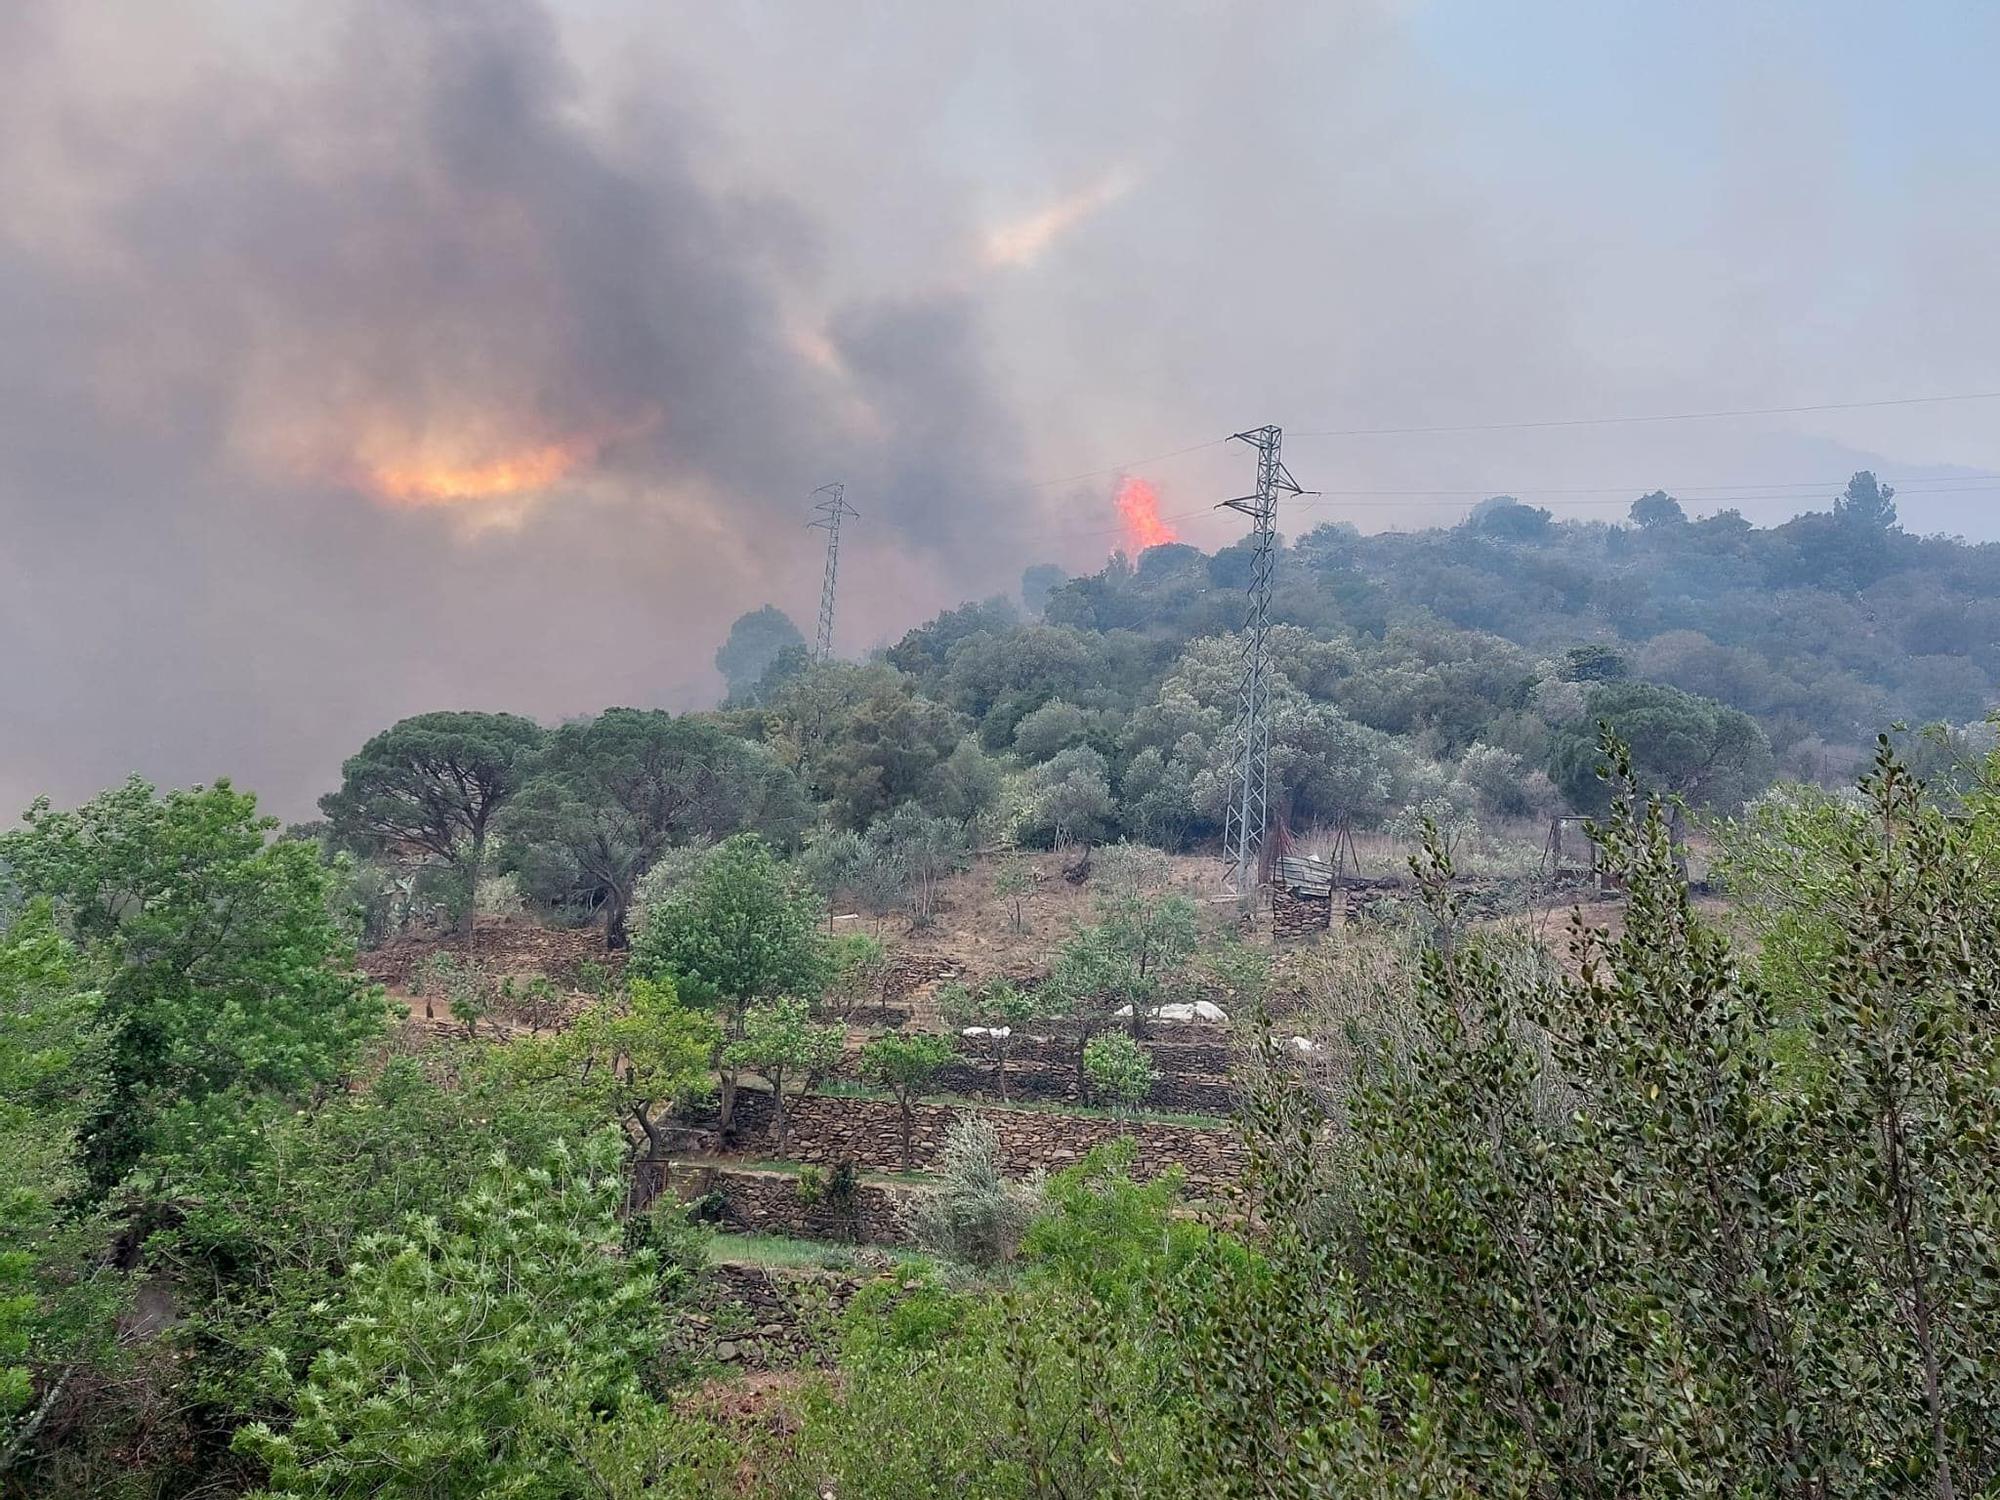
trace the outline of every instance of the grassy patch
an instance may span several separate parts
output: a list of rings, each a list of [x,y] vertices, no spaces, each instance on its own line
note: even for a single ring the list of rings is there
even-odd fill
[[[1225,1117],[1205,1114],[1140,1109],[1120,1110],[1053,1100],[1009,1101],[952,1094],[923,1095],[921,1103],[961,1108],[1074,1116],[1097,1119],[1123,1120],[1138,1123],[1160,1123],[1210,1129],[1228,1129],[1232,1122]],[[849,1080],[828,1080],[815,1091],[817,1096],[837,1098],[888,1100],[891,1095]]]
[[[709,1262],[740,1264],[795,1269],[842,1270],[861,1269],[883,1257],[899,1264],[917,1258],[912,1252],[882,1247],[851,1247],[774,1235],[717,1233],[709,1240]]]
[[[1011,1101],[1004,1104],[996,1100],[976,1099],[953,1095],[928,1096],[925,1102],[967,1108],[1024,1113],[1047,1114],[1130,1122],[1135,1124],[1158,1123],[1208,1129],[1230,1129],[1231,1120],[1213,1115],[1141,1109],[1119,1110],[1060,1101]]]

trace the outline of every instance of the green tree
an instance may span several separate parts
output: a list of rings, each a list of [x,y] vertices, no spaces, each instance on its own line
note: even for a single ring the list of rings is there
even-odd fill
[[[870,829],[870,841],[876,846],[879,867],[894,871],[914,928],[928,927],[936,915],[943,881],[968,863],[966,832],[963,826],[948,819],[928,815],[915,803],[905,803]]]
[[[107,1039],[101,1020],[102,996],[80,986],[74,951],[56,930],[49,908],[43,901],[32,905],[0,933],[0,1476],[33,1436],[64,1383],[65,1372],[103,1353],[112,1333],[111,1304],[121,1288],[101,1274],[116,1226],[87,1192],[81,1132],[102,1107]]]
[[[1022,574],[1020,592],[1023,604],[1031,615],[1041,615],[1051,596],[1067,579],[1067,574],[1058,564],[1042,563],[1028,566]]]
[[[569,901],[602,913],[610,946],[625,947],[629,912],[638,880],[670,846],[750,830],[786,843],[796,839],[805,821],[805,807],[796,781],[766,749],[735,737],[708,719],[616,707],[593,719],[563,726],[552,733],[507,822],[509,857],[529,888],[546,899]]]
[[[1770,783],[1775,766],[1768,739],[1752,719],[1741,711],[1660,684],[1636,682],[1608,683],[1593,690],[1586,701],[1586,718],[1557,727],[1551,734],[1550,775],[1574,806],[1593,810],[1607,805],[1607,784],[1600,775],[1599,726],[1605,725],[1632,749],[1633,764],[1641,779],[1652,787],[1697,808],[1732,810]]]
[[[762,839],[741,834],[720,844],[696,874],[649,915],[632,955],[628,971],[641,978],[669,977],[684,1001],[716,1008],[724,1022],[718,1061],[721,1071],[721,1127],[727,1129],[733,1116],[739,1068],[732,1044],[742,1038],[745,1012],[752,1006],[784,996],[817,997],[827,978],[826,940],[819,930],[823,906],[795,872],[777,861]]]
[[[1146,1051],[1127,1034],[1111,1033],[1092,1038],[1083,1048],[1083,1069],[1090,1082],[1092,1095],[1122,1109],[1133,1109],[1142,1103],[1159,1077]]]
[[[1004,979],[992,979],[973,989],[955,981],[940,986],[933,998],[942,1019],[951,1027],[976,1029],[994,1059],[996,1086],[1002,1102],[1008,1101],[1007,1062],[1015,1040],[1022,1036],[1028,1027],[1048,1015],[1047,1003],[1039,990],[1026,990]]]
[[[864,1002],[872,1002],[878,1011],[886,1007],[886,992],[892,971],[887,948],[878,938],[865,933],[851,932],[829,939],[826,950],[829,992],[841,996],[842,1019],[846,1018]]]
[[[1086,1102],[1092,1097],[1092,1080],[1085,1064],[1089,1040],[1122,1017],[1135,1041],[1143,1035],[1146,1015],[1162,1003],[1169,984],[1177,980],[1199,939],[1195,908],[1184,896],[1150,895],[1135,891],[1106,898],[1099,906],[1099,922],[1081,929],[1060,951],[1046,988],[1051,1011],[1064,1019],[1077,1038],[1077,1082]]]
[[[137,777],[72,811],[53,812],[44,798],[28,811],[25,828],[0,837],[0,859],[27,896],[51,901],[101,978],[106,1077],[101,1111],[86,1134],[92,1182],[107,1187],[149,1151],[223,1140],[245,1108],[302,1097],[341,1079],[363,1041],[379,1032],[386,1015],[380,992],[352,970],[352,947],[332,917],[332,877],[307,843],[269,840],[277,821],[257,815],[255,799],[223,783],[162,796]]]
[[[457,872],[464,885],[462,924],[471,933],[488,841],[494,821],[519,790],[529,761],[544,739],[543,730],[530,720],[504,713],[434,712],[407,718],[368,740],[343,766],[341,788],[322,797],[319,804],[337,841],[364,854],[385,854],[399,861],[435,863]]]
[[[640,1379],[656,1356],[665,1332],[658,1274],[650,1251],[623,1252],[618,1213],[624,1193],[619,1140],[602,1135],[580,1153],[558,1151],[534,1168],[499,1159],[478,1187],[440,1216],[414,1218],[399,1232],[371,1235],[356,1245],[330,1341],[302,1380],[278,1358],[267,1372],[273,1394],[288,1399],[294,1416],[282,1432],[260,1420],[237,1433],[236,1449],[268,1465],[274,1490],[299,1495],[461,1496],[591,1493],[577,1445],[600,1414],[647,1407]]]
[[[1630,664],[1616,648],[1600,643],[1592,643],[1571,648],[1563,655],[1562,680],[1569,682],[1604,682],[1621,680],[1630,676]]]
[[[778,1155],[782,1156],[787,1146],[788,1108],[791,1093],[810,1087],[811,1080],[831,1069],[839,1060],[844,1042],[844,1029],[835,1024],[814,1024],[808,1002],[789,996],[751,1007],[743,1015],[740,1037],[725,1048],[724,1058],[734,1069],[752,1068],[771,1085],[773,1112],[769,1130]],[[788,1081],[798,1087],[788,1091]]]
[[[890,1091],[897,1103],[901,1120],[901,1159],[904,1172],[912,1170],[913,1102],[932,1089],[941,1070],[955,1059],[955,1050],[945,1038],[929,1033],[891,1034],[877,1038],[863,1048],[859,1058],[863,1076]]]
[[[715,667],[724,677],[732,703],[755,702],[760,685],[776,661],[789,650],[804,650],[806,642],[794,623],[784,612],[768,604],[739,616],[732,624],[726,640],[715,654]]]
[[[1040,764],[1074,745],[1086,743],[1090,729],[1090,720],[1081,708],[1060,698],[1053,698],[1022,718],[1014,730],[1013,744],[1017,754],[1030,764]]]
[[[825,662],[786,683],[769,706],[777,741],[796,759],[816,795],[828,804],[838,825],[861,830],[903,802],[924,795],[941,765],[955,753],[967,729],[963,719],[944,705],[916,694],[914,683],[888,665]]]
[[[1679,500],[1663,491],[1657,490],[1635,499],[1629,510],[1629,518],[1637,526],[1650,530],[1685,524],[1687,518]]]
[[[553,1038],[519,1042],[509,1049],[511,1065],[531,1075],[563,1077],[604,1116],[639,1127],[647,1161],[657,1163],[665,1159],[664,1120],[668,1113],[713,1091],[711,1065],[721,1041],[720,1025],[712,1015],[680,1003],[671,978],[651,979],[632,974],[620,994],[599,999],[582,1012],[568,1030]]]
[[[1842,495],[1835,500],[1832,514],[1842,523],[1861,531],[1889,532],[1897,527],[1897,517],[1893,488],[1881,483],[1871,471],[1859,471],[1853,474]]]

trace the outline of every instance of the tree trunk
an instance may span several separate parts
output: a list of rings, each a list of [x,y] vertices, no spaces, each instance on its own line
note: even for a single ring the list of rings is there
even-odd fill
[[[718,1134],[727,1132],[731,1126],[738,1086],[734,1070],[723,1070],[719,1076],[719,1091]]]
[[[773,1079],[772,1083],[773,1101],[773,1115],[771,1132],[775,1142],[776,1154],[781,1159],[785,1156],[787,1129],[786,1098],[781,1079]]]
[[[610,951],[622,951],[629,946],[629,936],[627,926],[629,903],[629,895],[623,891],[614,889],[606,903],[606,948]]]
[[[465,907],[461,924],[467,955],[471,956],[476,926],[478,885],[484,865],[486,830],[481,826],[474,832],[468,866],[466,872]]]
[[[1090,1103],[1090,1092],[1088,1075],[1085,1065],[1085,1051],[1090,1034],[1086,1030],[1079,1033],[1076,1056],[1076,1064],[1080,1102],[1087,1107]]]

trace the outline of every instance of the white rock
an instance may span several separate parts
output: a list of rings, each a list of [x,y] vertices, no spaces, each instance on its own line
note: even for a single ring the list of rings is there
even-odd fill
[[[1000,1039],[1005,1039],[1011,1036],[1011,1028],[1006,1027],[996,1028],[990,1028],[978,1026],[970,1026],[963,1028],[961,1035],[967,1037],[978,1037]]]
[[[1302,1054],[1312,1054],[1318,1052],[1318,1045],[1307,1037],[1294,1035],[1290,1040],[1292,1049]]]
[[[1190,1003],[1177,1002],[1164,1005],[1149,1014],[1156,1019],[1169,1022],[1187,1022],[1191,1021],[1226,1022],[1229,1016],[1222,1009],[1209,1001],[1203,1000]],[[1129,1018],[1132,1014],[1132,1007],[1128,1003],[1112,1014],[1119,1018]]]

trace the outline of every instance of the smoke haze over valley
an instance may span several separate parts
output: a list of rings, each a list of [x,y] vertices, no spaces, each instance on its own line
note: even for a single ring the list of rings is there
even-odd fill
[[[0,800],[77,799],[133,770],[172,784],[230,775],[296,817],[368,732],[420,708],[492,706],[551,720],[617,703],[695,708],[721,692],[710,659],[735,616],[769,601],[807,622],[821,575],[807,492],[838,478],[862,516],[844,537],[840,649],[857,655],[962,599],[1012,592],[1028,563],[1092,570],[1119,541],[1121,466],[1140,469],[1180,539],[1214,549],[1241,529],[1211,506],[1249,483],[1243,449],[1200,445],[1272,421],[1309,496],[1280,529],[1348,519],[1365,531],[1451,524],[1488,493],[1608,521],[1652,488],[1763,524],[1827,504],[1859,467],[1895,482],[1905,530],[2000,538],[2000,403],[1979,400],[1656,424],[1313,437],[1310,433],[1862,402],[2000,389],[2000,138],[1983,69],[2000,48],[2000,19],[1978,8],[1690,5],[1653,18],[1565,6],[1367,3],[1115,7],[672,7],[583,0],[138,7],[31,0],[0,13],[0,688]]]

